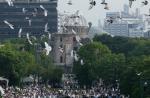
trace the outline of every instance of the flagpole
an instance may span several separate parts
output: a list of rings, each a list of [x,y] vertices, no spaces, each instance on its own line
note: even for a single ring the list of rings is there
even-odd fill
[[[66,56],[67,56],[66,53],[66,45],[64,45],[64,51],[65,55],[64,53],[65,57],[65,67],[64,65],[65,69],[65,73],[69,73],[67,71],[67,67],[66,63],[67,65]]]

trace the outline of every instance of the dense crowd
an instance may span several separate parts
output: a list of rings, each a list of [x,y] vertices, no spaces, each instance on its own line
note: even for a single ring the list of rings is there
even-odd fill
[[[47,86],[41,85],[39,86],[35,85],[37,86],[29,85],[31,86],[26,86],[22,88],[14,87],[9,87],[4,90],[5,93],[2,96],[2,98],[127,98],[129,97],[124,97],[126,96],[120,94],[118,89],[111,88],[107,88],[103,86],[99,87],[95,87],[90,89],[53,89],[49,86],[45,87]]]
[[[65,75],[65,78],[63,78],[62,87],[56,88],[54,88],[49,85],[41,85],[43,84],[37,85],[33,85],[32,83],[25,86],[25,84],[22,88],[16,87],[7,87],[3,90],[2,97],[3,98],[129,98],[129,96],[127,97],[123,96],[125,95],[120,94],[119,84],[116,80],[116,84],[115,86],[113,85],[106,86],[101,79],[99,81],[95,82],[93,86],[90,89],[84,86],[83,88],[80,88],[76,80],[75,80],[73,75]]]

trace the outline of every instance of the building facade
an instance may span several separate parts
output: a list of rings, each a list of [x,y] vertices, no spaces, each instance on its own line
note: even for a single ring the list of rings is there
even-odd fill
[[[136,9],[136,11],[132,16],[129,12],[129,10],[128,6],[125,5],[124,7],[124,11],[120,12],[107,12],[106,15],[106,20],[110,18],[111,17],[113,21],[113,23],[109,23],[106,21],[104,21],[104,25],[103,30],[111,35],[116,36],[132,37],[144,37],[144,32],[145,24],[142,18],[138,9]]]
[[[57,8],[57,0],[11,0],[13,1],[13,5],[9,5],[6,1],[7,0],[1,0],[0,3],[0,39],[14,38],[18,37],[19,30],[22,29],[21,31],[21,35],[22,37],[26,35],[26,33],[30,33],[28,34],[38,37],[42,35],[47,32],[53,33],[57,32]],[[12,28],[10,28],[10,26],[4,22],[6,22],[6,21],[14,27]]]
[[[76,14],[70,15],[65,15],[61,14],[63,15],[59,16],[59,29],[58,33],[52,34],[52,38],[50,42],[50,43],[52,47],[52,54],[53,60],[55,64],[56,65],[64,69],[65,69],[66,74],[68,72],[71,72],[75,58],[75,55],[77,51],[82,44],[87,44],[84,42],[87,42],[88,32],[89,28],[87,23],[84,17],[80,15]]]
[[[64,71],[68,71],[67,72],[71,70],[72,66],[73,66],[74,58],[75,57],[71,56],[71,50],[72,52],[75,47],[76,40],[75,39],[75,34],[67,33],[60,34],[56,33],[57,34],[53,34],[53,37],[51,43],[52,43],[53,51],[52,49],[52,54],[53,60],[55,64],[56,65],[64,69],[66,70]]]
[[[144,17],[145,22],[145,26],[144,37],[146,38],[150,38],[150,17],[149,16],[145,16],[147,17]]]
[[[129,36],[128,29],[128,24],[126,23],[114,23],[109,25],[105,24],[104,27],[104,31],[105,31],[111,34],[111,35],[118,36],[123,36],[128,37]]]

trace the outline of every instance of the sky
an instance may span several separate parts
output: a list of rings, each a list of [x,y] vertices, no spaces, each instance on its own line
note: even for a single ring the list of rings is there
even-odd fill
[[[102,24],[103,22],[104,17],[105,19],[106,12],[122,11],[123,9],[123,5],[126,4],[128,5],[129,4],[128,0],[106,0],[106,2],[108,2],[110,9],[111,10],[104,10],[104,6],[100,4],[101,2],[101,0],[95,0],[96,2],[96,6],[94,7],[90,10],[88,10],[89,8],[89,0],[72,0],[73,5],[69,5],[66,3],[70,0],[58,0],[58,11],[61,12],[65,12],[63,11],[73,13],[77,11],[77,10],[81,10],[80,11],[79,13],[85,17],[87,21],[88,22],[92,22],[94,26],[97,26],[98,24],[98,20],[101,20]],[[146,6],[142,6],[142,3],[141,2],[145,0],[136,0],[133,4],[132,8],[130,8],[130,10],[131,14],[134,10],[135,12],[135,8],[140,8],[141,13],[144,14],[148,14],[149,7],[147,6],[150,6],[150,4],[149,4]]]

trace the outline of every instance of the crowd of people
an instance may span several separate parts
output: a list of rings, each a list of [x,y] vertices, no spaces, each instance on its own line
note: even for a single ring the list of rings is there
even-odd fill
[[[81,88],[79,86],[76,80],[75,80],[73,75],[65,75],[63,79],[62,80],[62,86],[58,88],[55,88],[49,85],[40,84],[36,84],[30,83],[32,84],[25,85],[22,87],[21,88],[17,87],[7,87],[4,89],[0,88],[2,98],[129,98],[129,96],[125,97],[124,95],[120,94],[119,85],[118,83],[116,86],[108,85],[106,86],[103,82],[101,78],[98,82],[97,82],[90,88],[85,87]]]
[[[3,93],[2,98],[129,98],[122,95],[121,95],[118,89],[111,88],[107,88],[103,86],[99,87],[94,87],[90,89],[64,89],[62,88],[58,89],[54,89],[49,86],[39,85],[41,86],[37,85],[30,85],[29,87],[29,85],[22,88],[14,87],[9,87],[4,90],[4,95]]]

